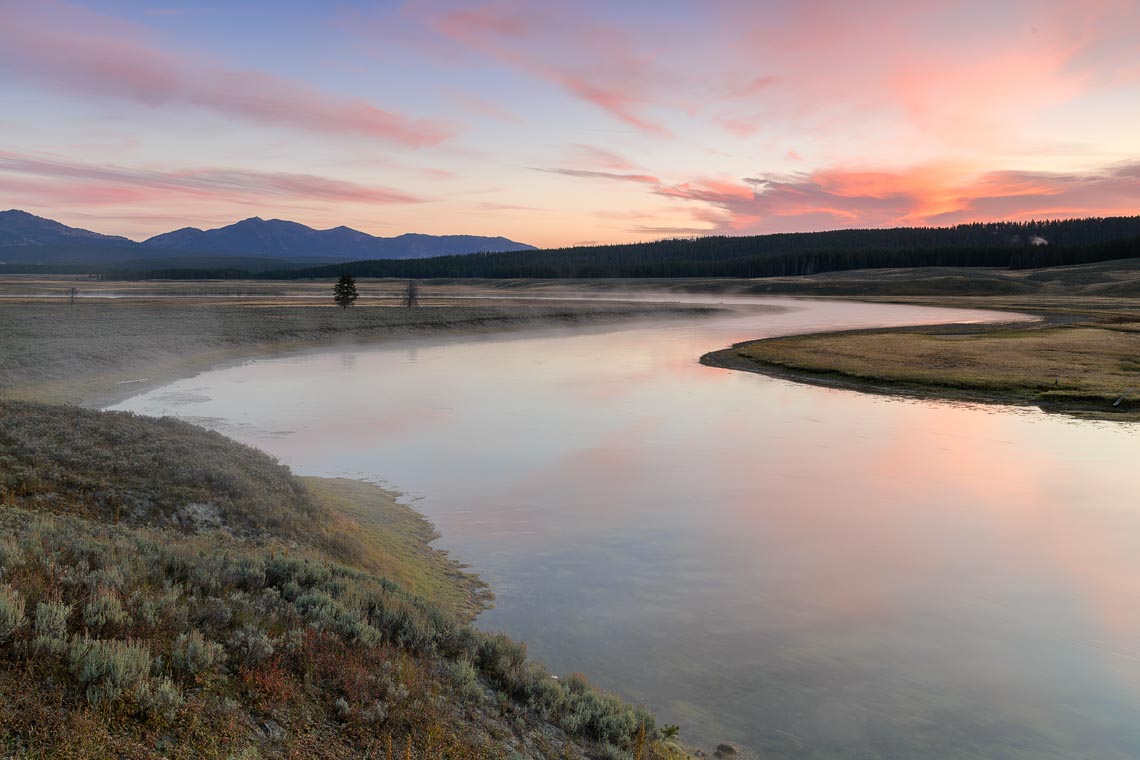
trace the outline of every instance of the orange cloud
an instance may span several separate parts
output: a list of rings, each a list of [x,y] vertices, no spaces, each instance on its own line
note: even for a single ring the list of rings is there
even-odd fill
[[[966,166],[940,164],[890,171],[873,171],[836,168],[788,176],[768,176],[743,180],[745,184],[703,180],[653,188],[656,194],[701,204],[693,210],[693,216],[712,225],[706,232],[733,232],[762,233],[850,227],[880,227],[918,225],[944,225],[975,221],[1134,214],[1140,206],[1140,164],[1124,164],[1082,174],[1010,171],[977,173]]]
[[[673,186],[660,188],[658,192],[664,196],[715,203],[728,202],[751,199],[753,195],[752,189],[744,185],[728,181],[712,179],[702,179]]]

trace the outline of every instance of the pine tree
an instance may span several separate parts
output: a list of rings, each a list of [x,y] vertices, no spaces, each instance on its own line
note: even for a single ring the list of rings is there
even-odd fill
[[[335,303],[345,309],[352,305],[358,296],[355,280],[350,274],[346,273],[341,275],[333,290]]]

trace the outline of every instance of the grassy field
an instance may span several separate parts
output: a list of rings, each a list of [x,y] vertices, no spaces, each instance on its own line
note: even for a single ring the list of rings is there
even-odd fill
[[[974,400],[1036,405],[1046,410],[1121,421],[1140,421],[1140,302],[1133,299],[1087,299],[1081,298],[1023,299],[965,297],[906,299],[917,303],[1035,311],[1045,318],[1038,324],[937,326],[785,337],[750,342],[708,355],[702,360],[711,365],[781,374],[797,379],[878,392],[895,392]]]
[[[474,279],[421,280],[422,291],[430,303],[439,304],[466,297],[484,295],[526,297],[561,294],[605,296],[617,293],[685,293],[864,297],[923,296],[1023,296],[1045,298],[1057,295],[1077,295],[1099,298],[1129,298],[1140,296],[1140,258],[1075,266],[1019,270],[987,268],[946,268],[853,270],[802,277],[744,279],[734,278],[636,278],[500,280]],[[130,282],[96,281],[81,277],[44,277],[25,275],[0,275],[0,299],[11,297],[63,300],[71,286],[79,289],[81,298],[115,295],[143,298],[219,298],[259,300],[274,298],[295,302],[322,304],[328,301],[331,283],[319,281],[150,281]],[[360,280],[361,304],[396,304],[405,283],[397,280]]]
[[[713,313],[713,309],[675,305],[625,304],[610,302],[513,302],[504,304],[470,300],[416,309],[358,305],[344,311],[331,305],[331,297],[307,305],[303,299],[285,302],[273,295],[242,303],[224,297],[151,297],[114,300],[89,298],[70,306],[63,300],[0,298],[0,397],[66,403],[107,403],[226,361],[307,347],[370,342],[415,335],[489,332],[537,326],[554,326]]]

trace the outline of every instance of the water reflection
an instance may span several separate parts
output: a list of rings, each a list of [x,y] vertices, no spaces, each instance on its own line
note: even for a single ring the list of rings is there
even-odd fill
[[[651,705],[694,740],[739,742],[769,757],[1131,758],[1140,756],[1140,530],[1135,475],[1140,446],[1134,427],[1066,420],[1024,410],[880,398],[700,366],[701,353],[747,338],[809,330],[946,320],[946,312],[898,306],[800,302],[786,313],[575,332],[543,332],[357,349],[350,367],[336,353],[307,353],[208,373],[128,401],[121,408],[223,420],[228,434],[272,452],[303,473],[383,477],[424,499],[416,504],[439,525],[444,545],[485,575],[499,599],[479,624],[516,634],[556,670],[578,670]],[[181,409],[177,399],[192,388],[195,404]]]

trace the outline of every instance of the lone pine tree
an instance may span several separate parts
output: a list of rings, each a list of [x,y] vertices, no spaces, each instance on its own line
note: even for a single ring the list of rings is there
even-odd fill
[[[345,273],[341,275],[338,281],[334,286],[333,290],[335,303],[345,309],[352,305],[358,296],[355,280],[350,274]]]

